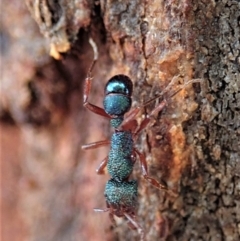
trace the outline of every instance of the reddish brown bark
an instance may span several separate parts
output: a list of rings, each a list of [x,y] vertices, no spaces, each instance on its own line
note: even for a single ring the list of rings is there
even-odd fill
[[[1,83],[1,138],[2,198],[3,240],[58,240],[139,240],[139,235],[128,227],[124,220],[117,219],[117,229],[112,229],[106,213],[94,213],[92,208],[105,208],[105,202],[103,194],[105,184],[109,177],[96,175],[95,170],[107,154],[108,148],[83,152],[80,145],[108,138],[111,134],[108,122],[102,118],[88,112],[82,105],[82,92],[84,80],[94,54],[88,42],[89,35],[95,40],[99,50],[99,59],[94,70],[93,87],[89,101],[101,106],[104,85],[109,78],[118,73],[129,75],[134,83],[134,104],[139,105],[164,89],[174,77],[178,79],[176,86],[193,78],[203,78],[202,83],[189,86],[173,98],[167,99],[168,104],[154,124],[141,134],[136,147],[146,154],[151,175],[167,184],[169,188],[177,192],[177,197],[158,190],[146,183],[141,176],[140,168],[137,163],[133,175],[139,182],[139,196],[138,219],[146,232],[146,240],[213,240],[236,241],[240,239],[239,222],[240,135],[239,110],[240,97],[239,42],[239,29],[240,7],[237,1],[231,0],[224,2],[174,1],[115,1],[109,0],[96,3],[89,1],[70,2],[62,1],[56,5],[43,0],[39,6],[36,1],[27,1],[32,14],[49,43],[45,42],[26,7],[15,1],[5,1],[1,34],[2,47],[1,57],[3,65]],[[50,48],[53,56],[63,59],[58,61],[47,56]],[[156,102],[142,111],[149,113],[154,107]]]

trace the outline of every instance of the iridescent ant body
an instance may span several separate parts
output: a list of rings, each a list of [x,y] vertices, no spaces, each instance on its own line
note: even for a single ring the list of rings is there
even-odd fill
[[[108,155],[102,162],[97,170],[97,174],[103,174],[106,166],[111,177],[111,179],[107,182],[104,193],[108,207],[104,209],[95,209],[95,211],[108,211],[112,220],[114,215],[120,217],[126,217],[133,228],[134,226],[139,232],[141,236],[141,240],[144,240],[144,231],[138,223],[135,217],[135,211],[137,204],[137,189],[138,185],[136,180],[129,180],[135,162],[138,156],[141,166],[143,177],[151,184],[160,189],[169,190],[165,186],[161,184],[156,180],[148,175],[147,166],[145,156],[134,147],[134,143],[138,135],[150,122],[154,115],[161,111],[166,105],[166,99],[161,102],[144,118],[140,124],[137,124],[136,117],[142,107],[147,105],[161,96],[158,96],[150,100],[141,106],[131,109],[132,100],[131,99],[133,87],[131,79],[124,75],[117,75],[111,78],[107,83],[105,87],[105,96],[103,102],[103,109],[88,102],[88,98],[91,90],[91,82],[92,78],[91,73],[93,67],[96,61],[96,46],[92,41],[93,48],[95,52],[95,58],[86,78],[85,83],[83,103],[86,108],[95,113],[109,119],[114,131],[110,140],[105,140],[88,144],[81,147],[84,149],[91,149],[110,144],[110,150]],[[173,96],[186,86],[184,85],[173,93],[170,97]],[[189,81],[188,84],[195,81]]]
[[[166,102],[164,101],[147,116],[139,126],[135,118],[141,108],[136,108],[130,111],[132,101],[131,98],[133,85],[129,77],[122,75],[116,75],[109,80],[105,88],[105,95],[103,103],[104,108],[97,107],[88,102],[88,97],[90,90],[91,75],[86,79],[84,95],[84,106],[97,114],[101,115],[110,119],[110,123],[114,130],[110,141],[106,140],[89,144],[83,146],[83,149],[90,149],[105,145],[110,144],[110,148],[108,156],[103,161],[97,170],[97,174],[101,174],[106,166],[111,178],[106,185],[104,194],[107,202],[107,208],[102,210],[96,208],[96,211],[109,211],[111,217],[114,215],[121,217],[125,216],[130,222],[132,226],[138,229],[141,234],[142,240],[144,239],[144,234],[143,230],[137,222],[135,218],[135,211],[137,204],[137,181],[133,180],[129,180],[137,155],[138,155],[141,162],[142,170],[144,178],[159,189],[167,189],[166,187],[154,179],[148,176],[146,161],[144,155],[134,148],[134,142],[139,132],[146,127],[154,114],[164,108]],[[127,117],[123,116],[128,112]]]

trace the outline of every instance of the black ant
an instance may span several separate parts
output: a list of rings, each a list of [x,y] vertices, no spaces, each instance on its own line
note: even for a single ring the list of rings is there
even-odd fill
[[[105,140],[83,145],[81,149],[91,149],[110,144],[110,150],[108,155],[102,162],[96,172],[100,174],[104,173],[104,169],[106,166],[111,178],[106,185],[104,194],[106,199],[107,207],[106,209],[95,209],[95,211],[109,211],[110,217],[113,221],[113,216],[122,217],[126,217],[130,225],[138,230],[141,236],[141,240],[144,240],[145,235],[143,230],[136,220],[135,215],[135,209],[137,204],[138,186],[137,181],[128,179],[132,172],[134,164],[138,155],[141,165],[142,173],[144,178],[155,187],[169,191],[167,187],[161,184],[156,180],[148,175],[147,165],[145,156],[134,147],[134,143],[140,132],[148,125],[155,114],[160,112],[167,104],[166,99],[161,102],[144,118],[142,122],[138,125],[136,117],[140,110],[142,108],[157,99],[161,97],[164,93],[146,102],[141,106],[131,109],[132,100],[131,99],[133,87],[131,79],[124,75],[117,75],[111,78],[107,83],[105,87],[105,95],[103,103],[104,109],[87,102],[91,90],[92,70],[97,59],[97,47],[91,38],[89,41],[93,48],[94,52],[94,60],[88,72],[84,88],[83,104],[87,109],[97,114],[110,119],[110,123],[114,130],[111,140]],[[169,97],[171,97],[175,95],[187,85],[191,83],[199,82],[198,78],[197,80],[191,80],[182,86]],[[171,83],[164,91],[165,94]]]

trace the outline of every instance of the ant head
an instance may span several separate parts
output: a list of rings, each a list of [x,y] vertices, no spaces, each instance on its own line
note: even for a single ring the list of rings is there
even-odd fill
[[[124,75],[117,75],[113,77],[107,82],[107,83],[105,87],[105,96],[103,104],[104,105],[104,109],[106,113],[112,116],[123,116],[131,107],[131,102],[132,104],[131,98],[133,87],[133,86],[132,82],[130,78]]]
[[[133,88],[133,85],[131,80],[128,76],[124,75],[115,75],[108,81],[105,87],[105,95],[107,95],[113,93],[126,95],[130,97],[131,97]]]

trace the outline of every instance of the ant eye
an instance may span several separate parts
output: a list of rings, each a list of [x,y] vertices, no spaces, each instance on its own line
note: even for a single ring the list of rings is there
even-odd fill
[[[131,80],[128,76],[124,75],[116,75],[110,79],[106,85],[105,90],[105,95],[112,93],[114,93],[126,95],[130,97],[132,94],[133,85]]]

